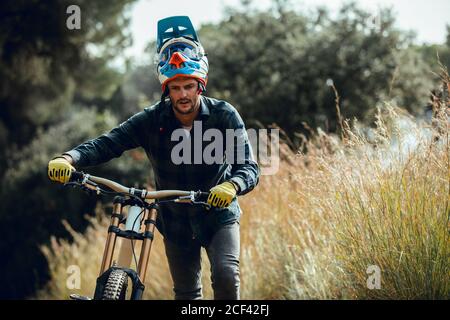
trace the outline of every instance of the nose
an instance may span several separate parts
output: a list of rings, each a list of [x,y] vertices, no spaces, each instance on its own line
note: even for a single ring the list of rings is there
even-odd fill
[[[185,88],[181,88],[180,94],[181,92],[181,97],[187,97],[187,92],[188,92]]]

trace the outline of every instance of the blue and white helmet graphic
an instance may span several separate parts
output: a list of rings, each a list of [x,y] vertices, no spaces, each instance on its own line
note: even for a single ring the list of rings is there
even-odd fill
[[[162,87],[162,91],[165,91],[167,83],[172,80],[179,77],[191,77],[196,79],[206,87],[209,65],[204,49],[200,43],[189,17],[185,16],[175,16],[163,19],[158,22],[157,51],[156,61],[158,77]]]

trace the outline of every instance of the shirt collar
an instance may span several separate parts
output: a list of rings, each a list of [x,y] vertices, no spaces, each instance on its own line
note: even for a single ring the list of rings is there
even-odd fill
[[[199,116],[202,117],[206,118],[210,116],[210,112],[209,107],[208,107],[206,102],[204,96],[201,96],[200,99],[200,109]]]

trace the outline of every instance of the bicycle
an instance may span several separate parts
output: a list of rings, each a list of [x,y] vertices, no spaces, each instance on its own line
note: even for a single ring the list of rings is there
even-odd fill
[[[74,300],[125,300],[127,296],[128,277],[131,279],[132,289],[130,300],[141,300],[145,288],[144,283],[154,234],[154,230],[159,209],[158,204],[165,202],[173,202],[204,205],[208,210],[211,206],[206,202],[209,192],[172,190],[148,191],[144,189],[130,188],[121,185],[114,181],[90,175],[83,172],[73,171],[70,180],[65,186],[74,186],[90,193],[109,195],[115,195],[112,214],[100,270],[93,298],[71,293],[70,298]],[[117,261],[113,260],[117,237],[131,240],[123,242]],[[143,241],[138,262],[134,250],[134,240]],[[134,258],[137,270],[126,267],[131,264],[131,252]],[[125,207],[129,207],[126,215],[122,212]],[[104,190],[100,185],[107,187],[113,191]],[[149,199],[158,201],[149,203]],[[125,228],[119,228],[122,224]],[[140,232],[143,226],[145,230]]]

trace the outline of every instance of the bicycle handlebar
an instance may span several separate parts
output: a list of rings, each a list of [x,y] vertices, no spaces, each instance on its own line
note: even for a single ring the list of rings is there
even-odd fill
[[[70,180],[69,184],[73,183],[81,185],[99,194],[102,191],[97,184],[103,185],[115,191],[116,192],[138,197],[142,199],[158,199],[172,197],[179,197],[173,201],[175,202],[184,202],[206,204],[201,201],[206,201],[209,194],[208,192],[195,191],[171,190],[150,191],[143,189],[129,188],[111,180],[91,175],[78,171],[73,171]]]

